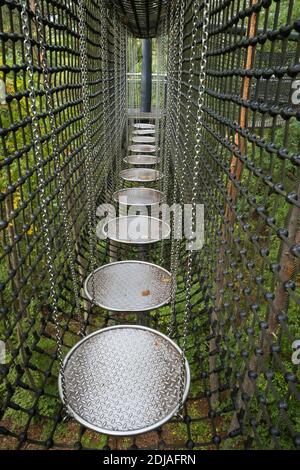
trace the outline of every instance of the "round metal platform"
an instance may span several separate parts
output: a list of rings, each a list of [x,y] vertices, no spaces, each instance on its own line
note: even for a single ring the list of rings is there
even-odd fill
[[[156,139],[152,136],[132,136],[132,142],[137,143],[147,144],[150,143],[154,143]]]
[[[142,129],[134,130],[133,133],[135,135],[140,135],[155,134],[156,131],[154,127],[153,129]]]
[[[136,144],[128,146],[128,150],[129,150],[133,152],[140,153],[152,153],[160,149],[156,147],[156,146],[144,144]]]
[[[84,426],[99,433],[117,436],[125,436],[136,435],[156,429],[171,419],[178,411],[180,402],[186,400],[190,384],[190,372],[188,362],[182,360],[182,351],[170,338],[152,329],[141,326],[122,325],[110,327],[94,332],[77,343],[69,352],[64,360],[65,392],[67,400],[67,407],[71,415]],[[60,374],[58,385],[61,399],[64,400]],[[183,371],[184,383],[181,378]]]
[[[114,201],[121,205],[132,206],[138,206],[140,207],[145,206],[149,206],[158,205],[162,200],[163,193],[157,190],[150,188],[146,188],[141,187],[137,188],[128,188],[120,190],[114,193],[113,197]]]
[[[132,168],[130,169],[126,169],[121,171],[120,173],[120,177],[124,180],[130,182],[153,182],[158,180],[162,178],[162,176],[159,171],[153,170],[155,169],[143,168]]]
[[[145,123],[134,123],[133,126],[134,128],[139,129],[155,129],[155,124]]]
[[[104,235],[108,237],[111,240],[122,243],[131,244],[145,244],[154,243],[169,237],[170,233],[170,226],[165,222],[157,218],[138,215],[140,216],[126,216],[112,219],[103,226],[102,230]]]
[[[159,163],[159,159],[156,156],[139,154],[137,155],[130,155],[124,158],[123,160],[127,163],[133,165],[154,165]]]
[[[166,304],[170,301],[171,295],[171,274],[163,268],[154,264],[140,261],[122,261],[115,262],[102,266],[91,273],[84,282],[84,289],[88,299],[94,301],[96,305],[108,310],[116,312],[143,312],[153,310]],[[93,299],[93,289],[95,294]]]

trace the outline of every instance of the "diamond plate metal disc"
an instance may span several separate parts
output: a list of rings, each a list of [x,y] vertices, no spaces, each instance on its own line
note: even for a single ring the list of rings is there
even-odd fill
[[[155,169],[143,168],[134,168],[130,169],[126,169],[120,172],[120,176],[123,180],[131,182],[153,182],[158,180],[163,177],[162,176],[159,171],[153,170]]]
[[[140,261],[122,261],[115,262],[102,266],[91,273],[84,282],[84,289],[89,300],[93,300],[95,304],[107,310],[118,312],[143,312],[153,310],[166,304],[170,301],[171,295],[171,274],[163,268],[154,264]]]
[[[148,136],[132,136],[132,142],[145,144],[150,143],[154,143],[156,139],[154,138],[156,137]]]
[[[111,240],[118,242],[129,244],[144,244],[153,243],[169,237],[170,233],[170,226],[165,222],[156,218],[139,215],[137,216],[128,216],[115,218],[106,223],[102,228],[103,234]]]
[[[162,200],[163,193],[157,190],[150,188],[146,188],[140,187],[138,188],[129,188],[118,191],[114,193],[113,197],[114,201],[121,205],[134,206],[151,206],[158,205]]]
[[[140,144],[129,145],[128,150],[129,150],[133,152],[140,153],[151,153],[156,151],[160,149],[155,146],[151,145],[144,144],[146,145]]]
[[[133,133],[135,135],[140,135],[155,134],[156,130],[154,129],[137,129],[139,130],[134,130]]]
[[[77,343],[69,352],[64,361],[64,382],[65,398],[62,390],[61,375],[58,384],[60,396],[65,403],[71,415],[82,425],[99,433],[118,436],[135,435],[153,430],[170,420],[178,411],[182,396],[182,401],[186,400],[190,383],[190,372],[188,362],[182,360],[182,351],[173,341],[164,335],[152,329],[141,326],[122,325],[110,327],[94,332]],[[184,383],[182,384],[181,371],[184,375]]]
[[[136,155],[130,155],[125,158],[124,157],[124,162],[125,162],[132,165],[152,165],[157,164],[159,163],[159,159],[155,156],[149,155],[145,155],[140,154]]]
[[[144,123],[134,123],[133,126],[134,128],[139,129],[155,129],[155,125],[154,124]]]

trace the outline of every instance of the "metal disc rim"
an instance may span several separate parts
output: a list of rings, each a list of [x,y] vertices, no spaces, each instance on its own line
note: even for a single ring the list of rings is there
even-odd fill
[[[139,129],[155,129],[155,124],[147,123],[134,123],[133,126],[134,128]]]
[[[142,135],[135,135],[137,136],[132,136],[132,142],[136,143],[147,144],[155,143],[156,139],[156,138],[152,136]]]
[[[144,168],[131,168],[123,170],[120,173],[120,177],[124,180],[130,182],[137,182],[146,183],[158,181],[163,178],[163,175],[158,171],[154,169]],[[131,172],[131,173],[138,172],[138,170],[143,170],[144,172],[148,172],[149,175],[152,174],[154,175],[148,179],[143,179],[138,177],[134,177],[134,175],[130,176],[126,176],[126,173]]]
[[[126,163],[132,165],[152,165],[159,164],[159,158],[153,155],[128,155],[122,160]],[[144,160],[140,161],[139,160],[140,157],[144,157]],[[137,158],[137,161],[134,162],[134,159]]]
[[[167,227],[167,234],[165,237],[156,239],[152,239],[149,241],[131,241],[120,239],[116,237],[108,237],[110,240],[124,244],[128,244],[143,245],[155,243],[168,238],[171,232],[171,227],[164,221],[160,219],[154,217],[139,215],[137,216],[128,216],[118,217],[114,218],[109,221],[102,227],[102,231],[104,235],[108,235],[105,231],[105,227],[107,227],[109,223],[110,223],[117,220],[127,218],[127,219],[134,218],[141,218],[154,220],[158,222],[159,224],[164,225]]]
[[[136,144],[128,146],[128,150],[129,150],[133,152],[142,153],[152,153],[160,150],[159,148],[153,145],[147,144]]]
[[[126,313],[131,312],[131,313],[148,312],[155,310],[161,307],[166,305],[170,302],[171,298],[171,292],[170,296],[163,301],[153,306],[145,307],[141,309],[133,309],[127,310],[123,308],[118,308],[109,306],[102,304],[95,299],[91,296],[87,287],[89,281],[95,273],[99,272],[98,271],[110,268],[115,265],[126,264],[139,264],[146,265],[154,267],[158,270],[163,271],[166,275],[170,277],[172,283],[172,276],[170,272],[164,268],[160,266],[153,263],[137,260],[127,260],[125,261],[120,261],[109,263],[99,267],[90,273],[87,277],[84,282],[84,291],[88,299],[89,300],[94,302],[94,304],[105,310],[116,312]]]
[[[133,135],[141,135],[139,136],[146,135],[154,135],[156,132],[155,128],[148,128],[144,129],[137,129],[133,130]]]
[[[113,195],[113,200],[120,205],[124,206],[141,207],[151,207],[157,205],[159,205],[162,199],[163,194],[161,191],[151,188],[142,187],[138,187],[138,188],[128,188],[116,191]],[[130,204],[119,201],[118,196],[120,194],[125,192],[129,192],[132,190],[131,189],[135,191],[136,192],[140,191],[141,192],[148,191],[156,193],[158,193],[160,197],[160,200],[155,202],[144,204],[146,203],[132,203]]]
[[[116,436],[133,436],[152,431],[160,427],[171,419],[179,410],[181,403],[181,401],[169,414],[156,423],[145,428],[129,431],[112,431],[95,426],[82,418],[67,404],[66,405],[68,410],[75,419],[81,424],[87,428],[101,434]],[[93,336],[100,334],[109,330],[128,328],[145,330],[157,335],[169,342],[177,351],[181,356],[183,352],[179,347],[172,339],[160,332],[151,328],[139,325],[115,325],[98,330],[85,337],[75,344],[66,355],[63,362],[63,369],[64,371],[71,356],[78,347]],[[186,401],[188,394],[191,380],[189,364],[185,356],[185,387],[182,396],[182,404]],[[61,400],[64,404],[63,388],[62,390],[61,371],[58,378],[58,389]]]

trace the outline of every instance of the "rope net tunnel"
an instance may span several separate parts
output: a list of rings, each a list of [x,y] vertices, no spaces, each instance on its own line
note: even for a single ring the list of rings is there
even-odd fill
[[[295,449],[300,446],[300,408],[299,367],[300,323],[299,316],[300,197],[299,174],[300,3],[295,0],[222,0],[128,1],[2,0],[0,22],[1,33],[0,94],[1,120],[1,262],[0,273],[1,405],[0,448],[14,449]],[[159,235],[131,243],[117,236],[98,237],[99,207],[121,201],[124,193],[140,207],[158,203],[189,204],[188,227],[195,230],[196,202],[204,205],[204,242],[199,249],[190,250],[190,238],[179,240],[167,224],[153,217]],[[140,113],[140,38],[152,38],[153,59],[152,108],[150,113]],[[97,366],[101,373],[100,391],[105,385],[108,400],[92,396]],[[126,423],[125,404],[144,419],[144,423]],[[120,388],[126,383],[123,402],[114,394],[114,377],[121,377]],[[157,415],[148,416],[141,403],[151,399]],[[107,420],[100,426],[97,420],[107,406]],[[128,364],[125,374],[118,375],[123,360]],[[157,361],[139,366],[143,356]],[[138,288],[143,289],[138,304],[135,296]],[[156,379],[162,370],[165,381]],[[71,397],[72,386],[79,392]]]

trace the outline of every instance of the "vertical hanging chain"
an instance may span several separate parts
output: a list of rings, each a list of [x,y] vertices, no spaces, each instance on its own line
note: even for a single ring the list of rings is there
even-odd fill
[[[94,273],[96,266],[96,248],[97,244],[96,237],[96,204],[95,197],[94,164],[94,158],[92,148],[92,139],[91,120],[89,100],[88,81],[88,69],[87,46],[87,36],[86,13],[86,9],[84,4],[84,0],[79,0],[78,6],[79,10],[79,36],[80,42],[79,46],[80,52],[80,64],[82,84],[83,113],[84,135],[84,150],[86,169],[87,204],[89,237],[89,260],[90,268],[93,274],[91,279],[92,283],[92,292],[91,309],[95,303],[95,284]]]
[[[185,201],[185,190],[187,181],[188,165],[187,166],[188,158],[188,146],[190,126],[191,110],[192,102],[193,82],[195,70],[196,43],[196,39],[199,21],[200,0],[195,0],[193,3],[194,10],[193,13],[193,24],[192,29],[191,48],[190,65],[188,73],[187,96],[186,116],[184,134],[183,152],[182,163],[182,175],[180,188],[180,199],[183,204]]]
[[[119,175],[121,167],[121,139],[122,131],[121,108],[121,99],[120,78],[120,74],[121,66],[120,62],[121,52],[121,32],[118,20],[116,7],[114,5],[114,22],[113,20],[114,28],[114,82],[115,90],[114,94],[115,98],[115,149],[114,153],[115,157],[116,172],[115,170],[116,181],[114,185],[116,190],[117,188],[118,190],[120,178]]]
[[[42,228],[44,236],[47,268],[48,268],[50,289],[49,287],[52,312],[54,322],[57,347],[57,356],[60,366],[62,390],[65,404],[67,404],[67,398],[64,373],[63,358],[63,334],[61,331],[59,319],[57,291],[55,281],[54,259],[52,253],[50,229],[50,222],[48,212],[48,200],[46,192],[46,183],[44,173],[44,162],[39,122],[36,101],[36,93],[34,81],[34,70],[33,55],[31,46],[31,42],[26,0],[21,0],[21,18],[22,30],[24,37],[24,43],[26,64],[26,68],[29,77],[28,81],[29,99],[29,103],[32,116],[31,118],[33,134],[33,147],[37,163],[37,174],[39,186],[41,208]]]
[[[194,229],[196,212],[196,208],[198,189],[199,172],[202,128],[203,116],[203,109],[205,94],[206,67],[207,59],[208,37],[209,9],[209,0],[204,0],[203,13],[200,62],[199,81],[197,107],[196,136],[196,141],[194,163],[193,171],[192,188],[191,210],[190,229],[189,233],[192,234]],[[192,272],[193,250],[188,250],[188,257],[186,281],[186,311],[189,315],[190,305],[190,300],[192,276]],[[186,330],[188,321],[186,320],[185,325]]]
[[[128,36],[128,32],[127,27],[123,26],[123,42],[124,46],[123,53],[123,69],[122,73],[123,81],[123,113],[124,117],[123,121],[123,125],[125,128],[127,117],[127,103],[126,99],[127,95],[127,52]]]
[[[208,39],[209,11],[209,0],[203,0],[202,24],[201,47],[199,81],[198,91],[197,110],[196,133],[196,141],[193,173],[192,198],[191,202],[192,206],[192,210],[190,224],[190,233],[192,233],[195,224],[196,208],[198,189],[199,169],[201,145],[201,139],[203,116],[203,109],[205,94],[206,68],[207,59]],[[183,395],[185,375],[185,355],[187,340],[191,305],[190,307],[192,277],[193,251],[189,249],[187,259],[186,287],[185,312],[183,330],[183,336],[182,349],[183,353],[182,366],[182,374],[181,378],[182,382],[181,390]]]
[[[122,35],[122,43],[121,66],[120,76],[121,88],[121,95],[122,99],[121,102],[121,110],[120,114],[122,117],[122,131],[120,145],[120,149],[122,154],[122,146],[124,135],[124,131],[126,124],[127,115],[126,104],[126,89],[127,77],[126,73],[127,69],[126,55],[127,47],[127,28],[122,23],[121,27]]]
[[[114,145],[113,150],[114,162],[116,166],[116,170],[113,175],[117,182],[119,179],[119,167],[118,144],[118,138],[119,134],[118,123],[118,99],[119,99],[117,91],[118,87],[118,34],[119,34],[117,22],[117,16],[116,7],[117,6],[113,5],[113,32],[114,38],[113,47],[114,69],[114,134],[113,141]],[[115,182],[113,180],[113,186],[115,186]]]
[[[109,160],[110,156],[108,154],[108,127],[107,122],[109,109],[109,100],[107,91],[108,89],[108,80],[107,57],[107,27],[106,8],[105,1],[101,0],[100,6],[101,16],[101,26],[100,31],[101,35],[100,39],[101,43],[101,69],[102,91],[102,98],[103,108],[102,112],[103,132],[103,165],[101,169],[103,178],[105,178],[105,180],[102,179],[102,190],[104,186],[104,189],[106,203],[108,200],[108,192],[107,181],[109,173]]]
[[[156,116],[155,121],[155,145],[158,145],[158,140],[159,122],[160,106],[161,108],[160,101],[160,68],[161,66],[160,62],[161,58],[160,43],[157,37],[156,42],[156,48],[157,52],[156,59],[157,57],[156,70],[156,75],[155,96],[155,111]],[[155,170],[157,170],[157,160],[155,163]]]
[[[171,18],[170,21],[170,32],[168,56],[168,80],[167,103],[166,128],[166,134],[164,143],[163,160],[164,171],[163,172],[164,177],[163,182],[163,203],[168,203],[169,181],[170,151],[171,131],[171,121],[174,98],[175,56],[175,51],[179,10],[176,2],[171,6],[170,11]],[[165,243],[163,239],[161,242],[160,263],[164,264],[164,251]]]
[[[66,242],[68,259],[71,275],[74,294],[75,298],[76,314],[81,324],[83,318],[80,313],[80,295],[74,260],[74,250],[72,246],[71,234],[72,226],[70,222],[70,218],[65,199],[66,197],[64,189],[64,181],[62,173],[62,169],[60,163],[60,153],[54,113],[53,97],[51,91],[47,57],[42,18],[39,1],[35,0],[34,3],[38,36],[38,42],[40,50],[41,63],[44,79],[44,87],[45,91],[47,108],[49,117],[49,121],[51,132],[50,136],[53,149],[53,158],[56,170],[56,174],[58,185],[58,194],[60,205],[60,209],[62,213],[62,223]],[[82,326],[79,330],[82,331]]]
[[[175,54],[175,50],[177,26],[177,1],[171,7],[171,13],[170,33],[169,48],[168,61],[169,59],[168,70],[168,80],[167,103],[166,130],[166,135],[164,145],[163,157],[164,161],[163,199],[163,202],[167,202],[168,191],[169,187],[169,157],[171,134],[171,112],[173,105],[174,93],[173,89],[174,85],[174,76]]]
[[[164,20],[164,42],[163,44],[165,53],[165,69],[167,73],[167,82],[166,101],[168,97],[168,89],[169,91],[168,82],[169,77],[168,73],[169,71],[168,69],[169,59],[170,31],[168,34],[168,19],[171,14],[171,5],[169,2],[167,5],[167,13]],[[160,156],[160,169],[161,173],[163,172],[164,158],[164,153],[166,136],[167,118],[167,106],[164,115],[162,118],[163,119],[161,127],[163,132],[161,138],[160,147],[161,145]],[[164,180],[160,179],[159,189],[163,192],[163,186]]]
[[[160,143],[161,150],[160,154],[159,169],[160,174],[164,173],[163,172],[163,165],[162,150],[164,147],[165,133],[164,129],[165,125],[165,116],[164,112],[165,98],[165,90],[163,89],[161,96],[161,108],[162,112],[161,115],[160,130],[161,128]],[[167,52],[166,43],[167,19],[167,15],[165,15],[163,24],[162,39],[162,55],[163,63],[162,67],[165,72],[166,70],[166,60]],[[159,182],[159,188],[162,192],[163,179],[161,178]],[[157,122],[156,129],[158,133],[159,127]],[[165,82],[164,80],[163,85],[165,89]]]
[[[185,11],[185,0],[180,0],[180,14],[179,35],[178,58],[178,74],[177,91],[176,114],[175,144],[174,155],[174,168],[173,191],[173,204],[175,204],[177,200],[177,171],[180,145],[179,138],[180,113],[181,101],[181,90],[183,61],[183,39],[184,33]],[[174,334],[176,318],[176,308],[175,310],[176,300],[177,282],[176,282],[178,270],[179,259],[179,235],[178,231],[180,225],[177,219],[174,219],[171,247],[171,263],[172,285],[171,308],[170,322],[168,328],[168,335],[172,337]]]
[[[178,182],[177,180],[178,176],[177,172],[178,168],[178,164],[180,145],[179,137],[180,135],[180,119],[181,97],[182,74],[183,66],[183,38],[184,32],[185,10],[185,0],[180,0],[180,14],[179,35],[178,58],[178,77],[177,90],[176,113],[175,140],[174,147],[174,181],[176,185]],[[176,188],[174,188],[174,198],[173,203],[176,199]]]
[[[158,140],[159,132],[159,123],[161,115],[161,111],[160,92],[161,85],[160,81],[161,75],[161,49],[160,38],[156,38],[157,61],[156,72],[156,79],[155,94],[156,92],[155,101],[155,108],[156,112],[155,125],[155,135],[154,133],[155,141],[155,145],[158,146],[159,144],[159,138]],[[158,162],[156,158],[155,162],[155,166],[154,168],[156,172],[158,169]],[[158,152],[156,152],[156,157],[158,154]]]
[[[123,121],[124,117],[122,107],[122,101],[123,97],[122,92],[122,84],[123,50],[123,27],[120,21],[119,32],[119,54],[118,87],[119,101],[118,105],[119,129],[117,158],[118,158],[117,162],[118,168],[118,179],[117,186],[120,180],[119,175],[121,169],[122,161],[122,147],[123,125]]]

